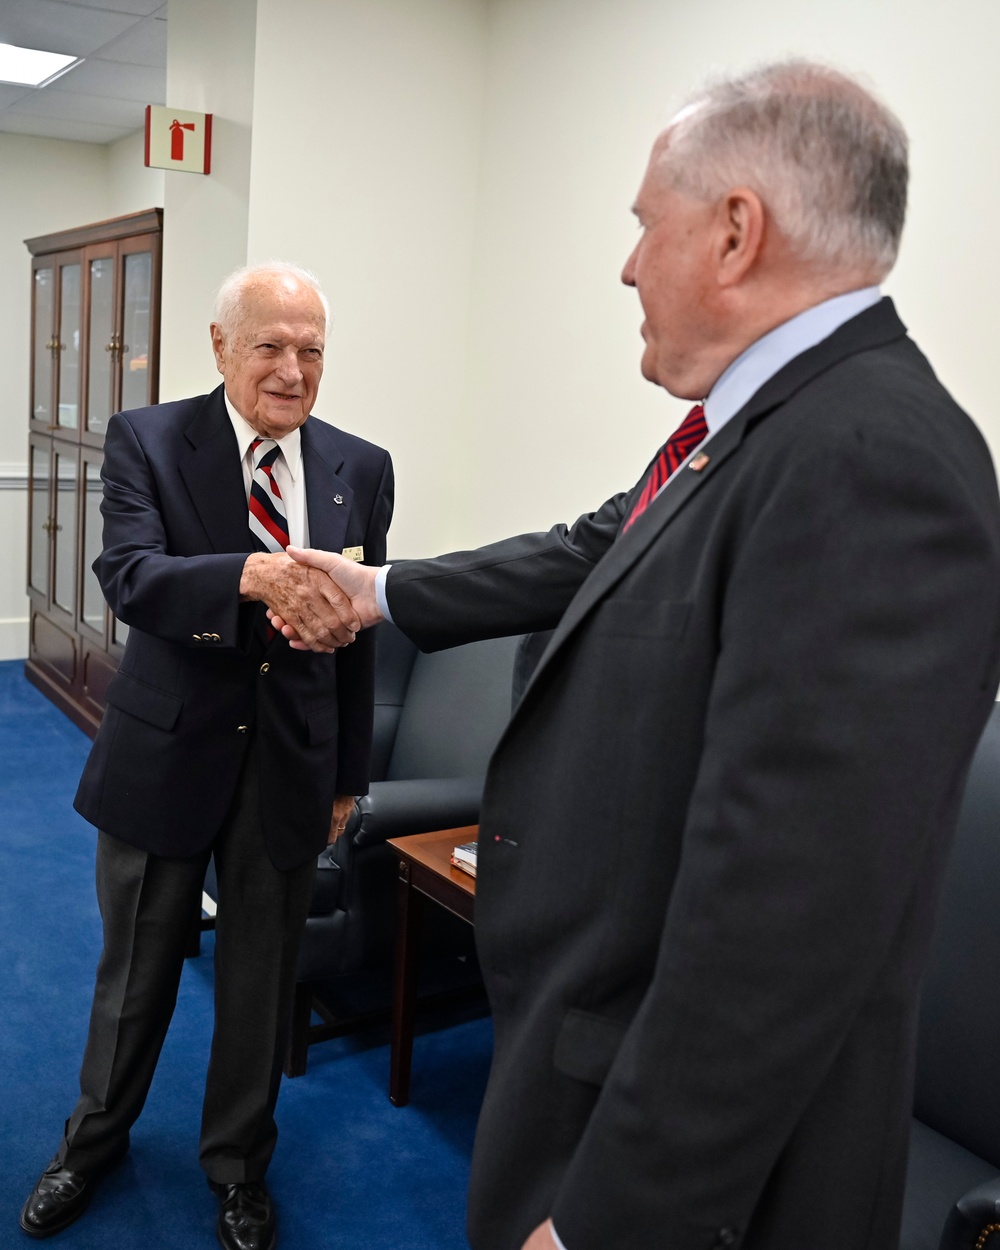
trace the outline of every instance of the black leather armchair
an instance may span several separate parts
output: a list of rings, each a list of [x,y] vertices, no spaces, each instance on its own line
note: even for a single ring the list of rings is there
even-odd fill
[[[1000,1250],[1000,902],[1000,708],[996,706],[973,759],[946,882],[920,1014],[915,1107],[900,1250]]]
[[[331,1010],[330,1003],[356,974],[382,971],[386,988],[395,945],[396,859],[385,843],[388,838],[477,823],[484,776],[491,752],[509,717],[517,637],[481,642],[424,655],[389,622],[377,626],[376,704],[371,792],[359,800],[344,835],[320,856],[313,902],[302,941],[286,1074],[294,1076],[305,1072],[308,1044],[343,1033],[385,1013],[385,1003],[378,1011]],[[431,957],[460,957],[464,971],[474,960],[472,928],[439,909],[429,909],[423,949]],[[310,1024],[314,1009],[325,1020],[320,1026]]]

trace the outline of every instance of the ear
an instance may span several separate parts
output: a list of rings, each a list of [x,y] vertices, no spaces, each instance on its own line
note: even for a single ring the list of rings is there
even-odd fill
[[[224,361],[225,336],[221,326],[217,323],[211,323],[210,329],[213,351],[215,356],[218,372],[224,373],[223,365]]]
[[[759,259],[765,236],[765,209],[758,194],[748,187],[737,187],[727,192],[719,202],[717,268],[717,279],[721,287],[733,287],[740,284]]]

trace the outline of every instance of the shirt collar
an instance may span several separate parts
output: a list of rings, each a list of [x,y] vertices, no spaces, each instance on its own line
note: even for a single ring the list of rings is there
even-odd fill
[[[761,337],[734,360],[717,380],[705,402],[705,415],[710,434],[714,434],[736,414],[763,385],[791,360],[828,337],[842,325],[882,299],[879,286],[871,286],[833,297],[798,314]]]
[[[245,458],[252,442],[260,436],[235,408],[224,388],[225,405],[237,439],[241,461]],[[301,463],[301,426],[277,439],[293,482],[297,481]]]

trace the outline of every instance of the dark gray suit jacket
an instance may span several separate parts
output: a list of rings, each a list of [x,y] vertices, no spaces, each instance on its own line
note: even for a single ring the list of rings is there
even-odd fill
[[[262,604],[239,604],[239,577],[252,544],[242,469],[221,386],[209,395],[115,415],[106,434],[104,470],[104,549],[94,566],[112,611],[131,628],[123,661],[108,690],[108,707],[75,796],[77,811],[107,833],[158,855],[184,857],[209,846],[229,809],[251,733],[256,733],[261,760],[260,801],[270,858],[282,870],[304,863],[326,845],[334,794],[367,793],[373,711],[374,638],[363,637],[334,656],[293,651],[279,635],[268,642]],[[366,563],[382,564],[393,501],[393,474],[387,451],[311,417],[300,429],[311,543],[328,550],[363,545]]]
[[[1000,509],[992,463],[980,434],[942,387],[885,299],[788,364],[707,445],[708,467],[682,471],[630,530],[615,540],[636,490],[566,528],[432,561],[395,564],[387,579],[394,620],[424,648],[553,625],[557,630],[492,759],[482,809],[476,933],[495,1018],[497,1046],[474,1154],[468,1225],[474,1250],[513,1250],[549,1214],[569,1250],[711,1250],[896,1250],[910,1108],[914,1017],[940,879],[970,758],[1000,678]]]

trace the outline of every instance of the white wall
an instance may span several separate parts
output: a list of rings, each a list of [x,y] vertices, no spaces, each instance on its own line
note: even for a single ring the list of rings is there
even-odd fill
[[[254,86],[255,0],[170,0],[166,99],[171,107],[213,113],[212,159],[210,176],[169,170],[164,175],[164,222],[161,333],[160,399],[164,401],[207,391],[219,382],[211,351],[209,331],[214,294],[222,278],[246,261],[252,111]],[[270,73],[276,70],[284,86],[283,116],[296,108],[294,96],[299,79],[297,38],[291,63],[287,59],[291,50],[284,39],[271,49]]]
[[[113,217],[164,206],[164,170],[146,168],[144,164],[144,132],[140,130],[107,146],[109,215]]]
[[[215,382],[203,330],[210,290],[231,264],[283,255],[315,268],[331,295],[336,315],[318,413],[389,446],[397,464],[398,502],[391,543],[394,555],[433,551],[571,518],[634,480],[683,407],[641,380],[638,302],[617,278],[635,235],[629,208],[653,138],[681,96],[710,73],[789,53],[819,55],[868,76],[906,121],[914,140],[913,208],[901,263],[888,288],[943,376],[1000,449],[987,342],[997,270],[986,219],[999,175],[989,158],[1000,97],[990,58],[999,23],[993,0],[954,0],[945,27],[932,0],[772,1],[749,9],[733,0],[586,0],[257,0],[246,235],[230,229],[223,249],[219,222],[204,211],[212,191],[190,175],[168,175],[166,322],[184,331],[164,341],[164,369],[178,370],[176,394]],[[191,88],[180,104],[206,108],[219,76],[204,78],[204,102],[191,98],[204,65],[243,63],[247,28],[236,59],[219,19],[237,0],[175,0],[171,10],[171,84],[190,74]],[[168,246],[180,224],[171,200],[177,180],[201,213],[191,214],[186,233],[204,232],[197,265]],[[272,61],[293,30],[309,34],[296,40],[294,91]]]
[[[684,408],[639,378],[640,316],[634,293],[618,286],[618,272],[635,238],[629,210],[653,137],[669,117],[675,101],[709,74],[788,54],[819,56],[866,76],[904,120],[913,140],[912,205],[900,263],[887,288],[943,379],[977,419],[1000,459],[1000,412],[992,357],[1000,260],[992,244],[992,214],[1000,189],[1000,167],[993,157],[1000,91],[994,56],[1000,34],[1000,10],[992,0],[955,0],[945,8],[931,0],[770,1],[764,5],[708,0],[696,5],[670,0],[495,0],[490,6],[488,91],[478,225],[471,364],[467,409],[474,434],[473,468],[480,486],[468,517],[468,538],[475,542],[577,515],[633,481]]]
[[[310,0],[259,0],[248,254],[253,261],[282,256],[314,269],[328,291],[335,312],[318,412],[325,418],[391,449],[397,474],[397,502],[389,549],[397,556],[433,552],[463,539],[462,486],[469,458],[464,403],[476,201],[485,82],[486,3],[479,0],[341,0],[321,6]],[[308,30],[308,38],[296,42],[294,107],[288,108],[288,81],[270,71],[273,52],[291,29]]]
[[[6,536],[0,547],[0,660],[27,656],[28,603],[26,594],[27,426],[29,411],[29,344],[31,292],[30,255],[22,240],[108,217],[109,203],[106,148],[96,145],[0,133],[0,292],[0,342],[4,343],[5,383],[0,410],[0,531]]]

